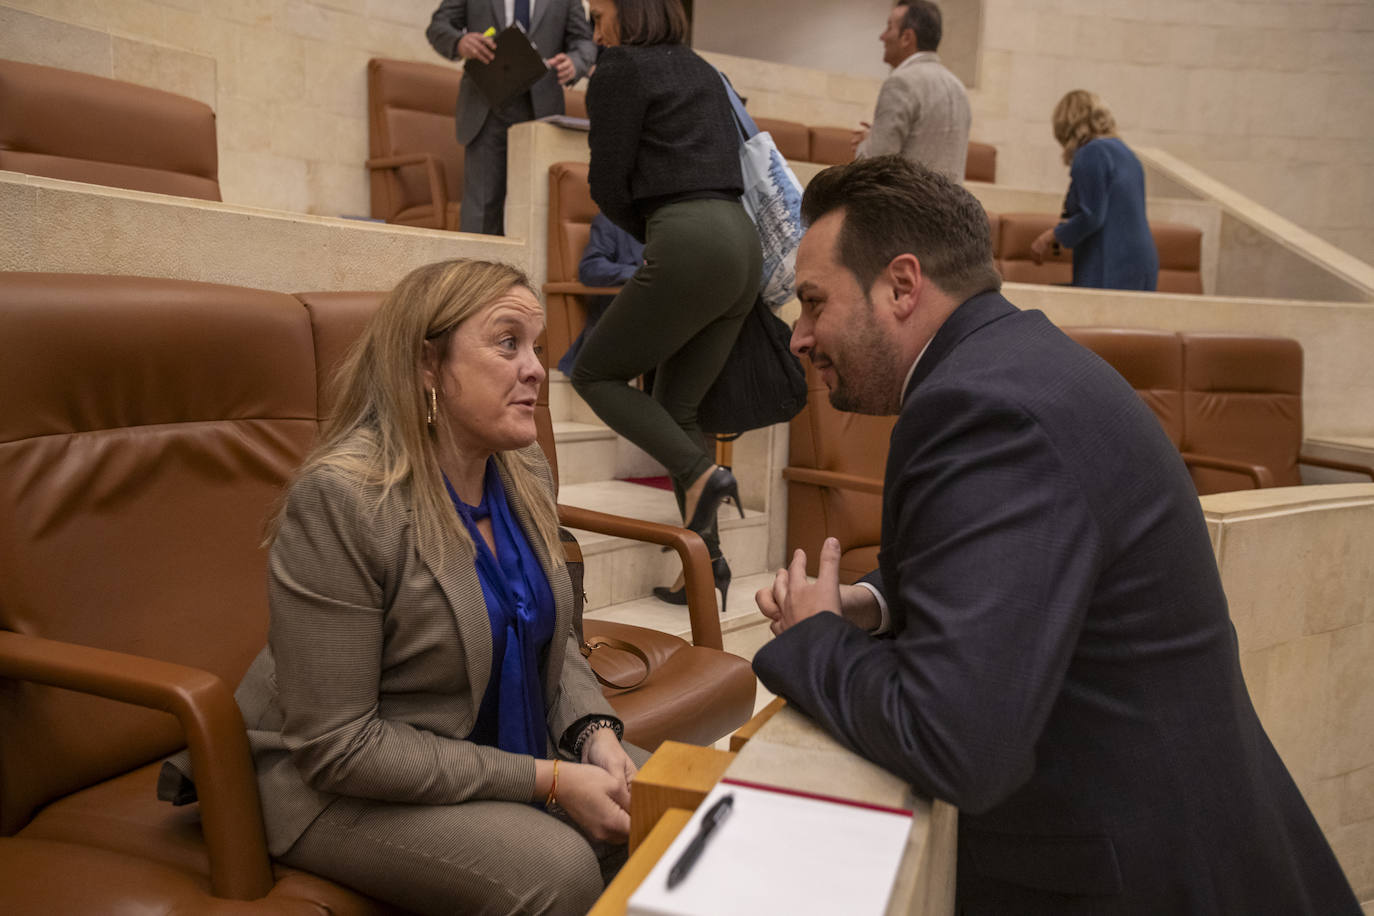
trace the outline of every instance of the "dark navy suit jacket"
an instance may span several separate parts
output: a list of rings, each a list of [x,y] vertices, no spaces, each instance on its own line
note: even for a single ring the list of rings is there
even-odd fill
[[[1242,679],[1237,644],[1197,495],[1176,449],[1133,389],[1099,357],[1068,339],[1039,312],[1020,312],[998,293],[983,293],[961,305],[939,330],[915,369],[891,440],[885,479],[879,581],[892,613],[892,638],[874,638],[833,614],[820,614],[793,627],[758,651],[754,665],[761,680],[858,753],[907,779],[921,792],[959,806],[958,902],[963,914],[1360,913],[1354,896],[1316,823],[1260,725]]]

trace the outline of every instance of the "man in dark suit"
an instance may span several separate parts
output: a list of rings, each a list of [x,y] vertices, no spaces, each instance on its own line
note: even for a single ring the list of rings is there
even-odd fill
[[[493,109],[474,81],[463,79],[457,104],[456,140],[465,147],[464,182],[460,216],[460,231],[503,235],[506,186],[507,131],[510,125],[565,111],[562,86],[571,84],[585,75],[596,57],[590,25],[580,0],[442,0],[425,32],[430,43],[445,59],[491,61],[495,41],[484,34],[489,28],[500,32],[513,22],[520,24],[551,70],[529,90]]]
[[[1106,363],[1062,334],[1039,312],[1020,312],[999,293],[985,214],[972,195],[931,171],[890,156],[827,169],[806,190],[796,276],[802,308],[791,348],[812,358],[839,409],[897,416],[886,465],[879,570],[864,585],[838,585],[838,543],[827,539],[813,584],[800,551],[757,600],[777,635],[754,659],[760,680],[857,752],[960,808],[957,903],[965,914],[1359,913],[1359,906],[1323,835],[1260,725],[1242,679],[1235,636],[1197,497],[1180,457],[1141,398]]]

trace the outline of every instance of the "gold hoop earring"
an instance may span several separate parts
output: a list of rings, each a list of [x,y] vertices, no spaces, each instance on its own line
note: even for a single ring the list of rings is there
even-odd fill
[[[429,428],[433,431],[437,426],[438,413],[437,410],[437,390],[432,387],[427,390],[427,406],[426,421]]]

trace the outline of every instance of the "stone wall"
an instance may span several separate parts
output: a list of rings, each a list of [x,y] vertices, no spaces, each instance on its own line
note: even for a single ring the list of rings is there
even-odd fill
[[[1079,86],[1096,90],[1113,106],[1129,143],[1161,147],[1365,261],[1374,262],[1374,3],[1357,0],[1260,0],[1196,3],[1186,0],[982,0],[982,40],[974,104],[974,138],[998,145],[999,183],[1060,192],[1068,180],[1049,129],[1049,113],[1062,92]],[[318,214],[367,214],[365,61],[374,56],[437,61],[422,34],[437,0],[192,0],[3,0],[0,4],[0,56],[80,70],[151,85],[208,101],[219,114],[222,189],[229,202]],[[880,79],[717,54],[703,43],[707,56],[728,71],[756,113],[817,124],[850,126],[870,116]],[[807,62],[820,41],[841,49],[861,73],[880,57],[877,23],[862,15],[823,33],[779,27],[782,60],[789,40],[796,60]],[[772,0],[735,0],[730,12],[741,23],[795,18],[792,6]]]

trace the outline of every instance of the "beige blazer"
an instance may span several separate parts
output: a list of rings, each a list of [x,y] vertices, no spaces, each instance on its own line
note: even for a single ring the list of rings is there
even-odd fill
[[[471,551],[454,545],[444,565],[419,553],[404,494],[394,491],[372,515],[363,486],[335,469],[314,469],[291,486],[280,531],[269,553],[270,643],[254,661],[236,693],[249,732],[271,853],[282,855],[335,797],[343,795],[409,804],[455,804],[474,798],[529,802],[534,786],[534,759],[466,741],[489,681],[493,654],[488,615]],[[507,499],[549,578],[556,609],[555,637],[542,664],[551,748],[578,719],[591,714],[614,716],[572,634],[572,590],[564,564],[552,562],[536,535],[528,513],[505,478]],[[536,459],[551,494],[552,478],[537,445],[525,451]]]
[[[971,108],[965,88],[959,79],[943,65],[935,52],[917,52],[896,67],[881,86],[869,135],[857,148],[856,158],[897,154],[941,173],[956,183],[963,183],[971,121]]]

